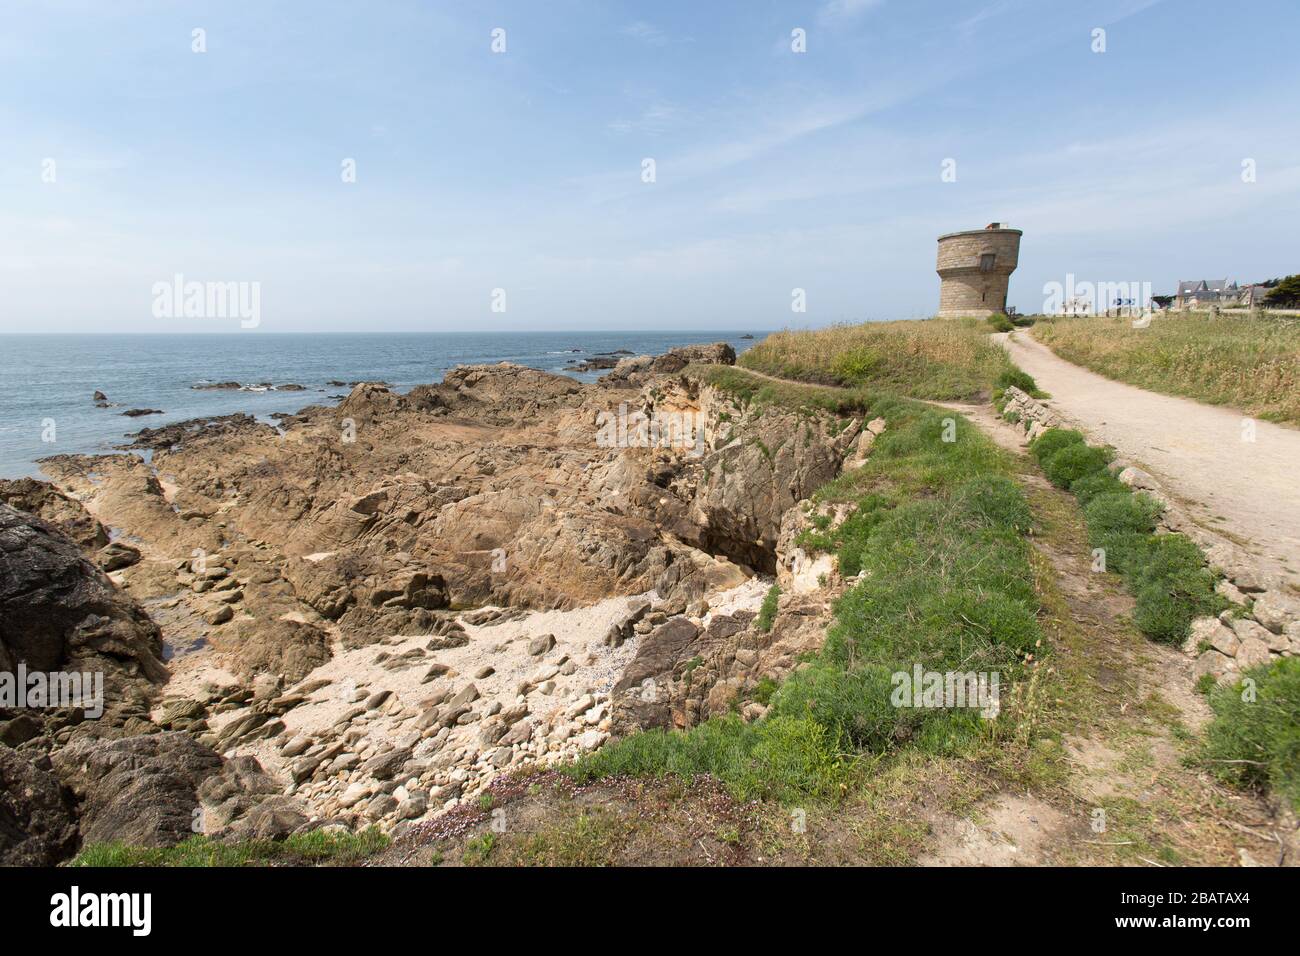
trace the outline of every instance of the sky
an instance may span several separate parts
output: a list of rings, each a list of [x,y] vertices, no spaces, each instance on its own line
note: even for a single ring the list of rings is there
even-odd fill
[[[429,0],[5,0],[0,7],[0,332],[248,332],[253,325],[219,302],[194,317],[165,302],[164,283],[236,283],[258,310],[255,332],[654,329],[760,330],[930,316],[937,308],[936,237],[996,220],[1025,231],[1008,302],[1024,313],[1041,310],[1049,282],[1149,282],[1157,295],[1192,277],[1257,281],[1298,271],[1296,225],[1300,204],[1300,73],[1294,69],[1297,0],[791,0],[464,2]]]

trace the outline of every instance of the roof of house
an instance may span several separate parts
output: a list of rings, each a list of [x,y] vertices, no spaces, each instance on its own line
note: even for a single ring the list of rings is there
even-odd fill
[[[1218,293],[1238,288],[1235,282],[1229,285],[1228,280],[1224,278],[1211,280],[1180,280],[1178,288],[1178,296],[1189,295],[1199,292],[1209,292]]]

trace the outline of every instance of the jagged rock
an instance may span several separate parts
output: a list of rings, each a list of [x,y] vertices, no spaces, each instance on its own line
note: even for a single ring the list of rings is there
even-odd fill
[[[1220,653],[1229,657],[1235,656],[1240,645],[1240,639],[1236,634],[1216,618],[1201,618],[1192,622],[1189,636],[1185,644],[1185,652],[1194,655],[1199,655],[1204,647],[1212,648]]]
[[[182,733],[166,732],[111,741],[74,741],[52,755],[55,773],[79,801],[80,830],[84,844],[118,841],[137,846],[171,846],[194,834],[195,812],[199,805],[197,789],[204,780],[220,771],[224,763],[218,754]]]
[[[1259,665],[1269,663],[1271,657],[1268,643],[1256,637],[1248,637],[1242,641],[1235,658],[1238,669],[1244,671]]]
[[[0,747],[0,866],[53,866],[71,856],[77,850],[78,834],[71,797],[52,773],[39,767],[25,756],[7,747]]]
[[[50,483],[27,478],[0,481],[0,501],[20,511],[34,515],[48,522],[72,540],[84,551],[96,551],[109,543],[108,533],[100,522],[91,515],[80,502],[61,492]]]
[[[232,671],[242,677],[248,678],[261,673],[284,674],[289,681],[299,680],[331,658],[327,632],[314,625],[292,620],[275,619],[235,622],[233,634],[226,628],[213,640],[214,646],[226,654]]]
[[[613,689],[611,695],[614,700],[614,725],[618,733],[625,734],[634,730],[669,726],[671,717],[671,702],[666,688],[675,670],[693,656],[695,640],[700,633],[699,627],[685,617],[675,617],[656,628],[641,641],[636,654]]]
[[[111,713],[140,695],[152,692],[152,685],[167,678],[161,659],[162,643],[158,627],[132,599],[118,590],[103,572],[82,557],[76,545],[51,524],[0,503],[0,668],[9,669],[22,660],[31,671],[79,670],[104,672],[106,707]]]
[[[1282,634],[1289,623],[1300,620],[1300,602],[1286,597],[1278,592],[1270,591],[1257,597],[1251,609],[1252,616],[1264,627],[1275,634]]]
[[[129,567],[139,562],[141,558],[140,550],[117,540],[107,545],[99,551],[96,560],[102,570],[110,572]]]
[[[375,756],[362,765],[361,772],[364,777],[380,780],[386,780],[391,779],[398,774],[406,763],[412,756],[412,748],[400,748]]]
[[[1205,650],[1197,659],[1193,667],[1193,674],[1198,679],[1207,674],[1214,676],[1219,681],[1232,674],[1235,669],[1232,659],[1215,650]]]

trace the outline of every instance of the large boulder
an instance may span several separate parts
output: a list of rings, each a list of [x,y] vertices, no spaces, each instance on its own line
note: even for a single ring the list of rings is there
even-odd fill
[[[53,770],[76,798],[83,844],[120,841],[129,845],[156,847],[175,845],[197,832],[198,788],[208,777],[220,772],[224,762],[219,754],[181,732],[167,732],[105,741],[79,739],[52,753]]]
[[[161,659],[162,639],[158,628],[140,606],[116,587],[103,572],[83,556],[77,545],[50,523],[0,503],[0,669],[11,669],[22,661],[29,671],[73,670],[104,673],[106,705],[138,694],[167,679]]]
[[[10,748],[0,745],[0,866],[53,866],[76,851],[78,834],[70,797],[53,775]]]
[[[81,503],[65,494],[49,483],[29,478],[0,481],[0,501],[16,509],[39,517],[53,525],[84,550],[91,551],[102,548],[109,543],[109,537],[102,524],[89,513]]]

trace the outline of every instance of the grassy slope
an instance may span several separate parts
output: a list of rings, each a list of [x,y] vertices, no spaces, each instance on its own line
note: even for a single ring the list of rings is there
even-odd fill
[[[83,849],[69,865],[89,867],[169,866],[190,867],[231,867],[263,865],[349,864],[383,851],[390,841],[376,828],[372,827],[359,833],[336,833],[319,830],[293,835],[281,842],[262,840],[226,844],[198,834],[173,847],[135,847],[117,843],[91,845]]]
[[[743,367],[778,377],[849,388],[869,386],[916,398],[939,400],[961,400],[990,395],[999,376],[1015,368],[1003,350],[988,340],[989,324],[973,320],[927,320],[841,325],[819,330],[776,332],[742,355],[739,361]]]
[[[1100,317],[1059,319],[1038,322],[1032,334],[1063,358],[1106,376],[1155,391],[1184,396],[1212,404],[1230,405],[1263,419],[1300,424],[1300,321],[1195,315],[1158,317],[1146,329],[1134,329],[1129,320]]]
[[[868,576],[839,602],[825,648],[773,694],[766,718],[747,725],[734,716],[712,720],[685,733],[640,733],[603,749],[573,768],[575,778],[586,781],[612,775],[673,774],[687,779],[710,773],[740,799],[763,797],[784,800],[837,797],[852,789],[854,779],[881,756],[909,748],[947,756],[970,753],[1016,731],[1024,715],[1012,709],[998,720],[983,720],[974,709],[904,709],[891,705],[891,675],[920,663],[927,671],[998,671],[1004,697],[1027,672],[1040,639],[1027,542],[1029,512],[1001,451],[964,419],[904,399],[847,393],[839,396],[867,415],[884,417],[888,424],[866,465],[823,488],[820,496],[854,504],[857,510],[840,528],[811,535],[806,545],[840,552],[841,563],[865,570]],[[750,400],[829,398],[831,390],[772,385],[733,371],[712,381],[726,383]]]

